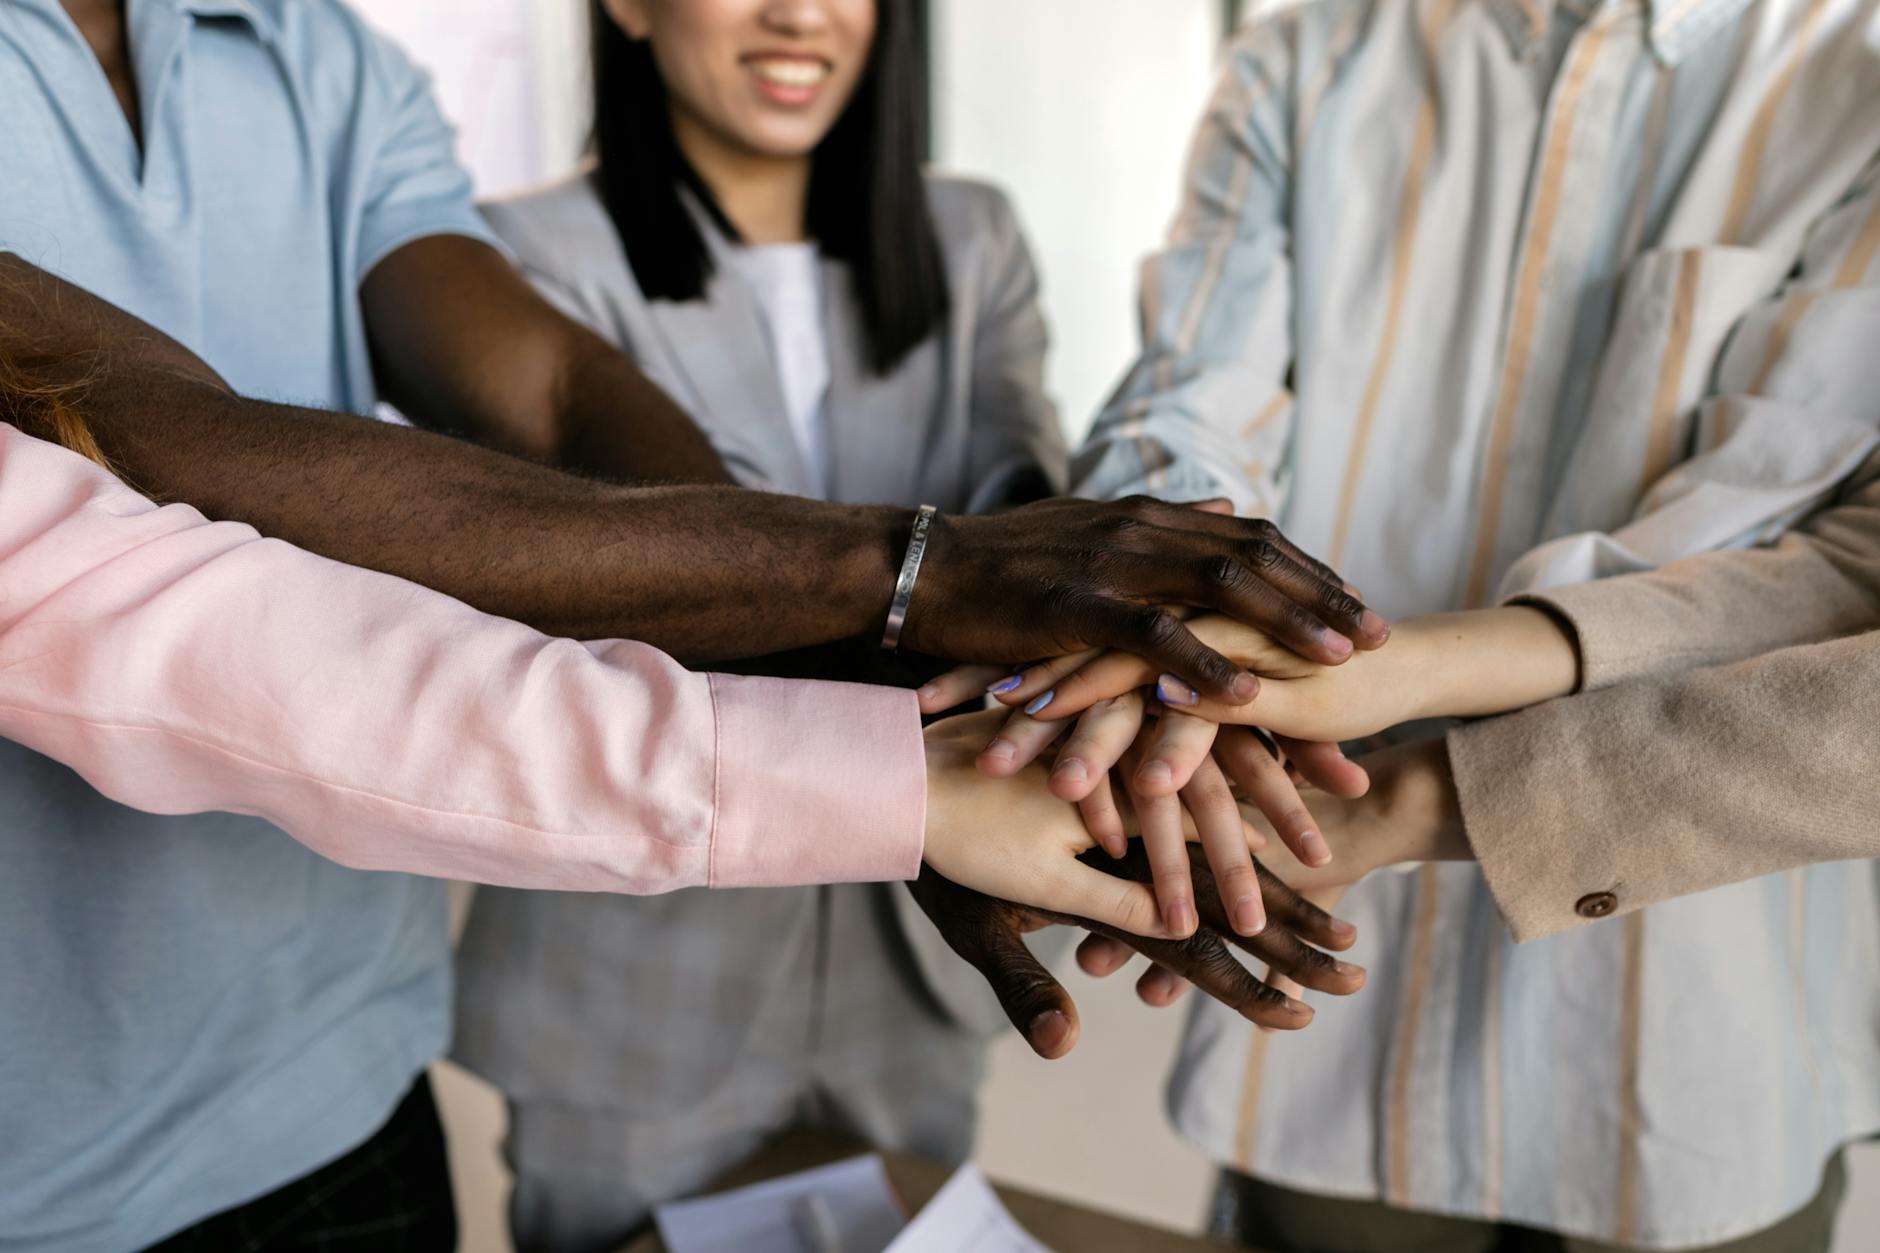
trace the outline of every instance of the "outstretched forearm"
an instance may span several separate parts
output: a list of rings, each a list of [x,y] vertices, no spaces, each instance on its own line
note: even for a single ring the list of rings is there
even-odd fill
[[[374,351],[375,372],[382,394],[419,426],[467,435],[480,443],[591,476],[629,483],[675,482],[728,484],[734,481],[707,438],[686,413],[619,350],[549,306],[493,247],[459,236],[441,235],[405,244],[377,264],[361,286],[361,301]]]
[[[579,478],[445,437],[334,413],[265,403],[237,396],[194,353],[136,318],[9,255],[0,255],[0,349],[46,384],[71,386],[70,396],[114,470],[147,495],[189,503],[213,517],[241,522],[330,558],[408,578],[482,609],[562,636],[640,639],[690,662],[759,654],[818,644],[880,629],[909,522],[907,510],[827,505],[719,486],[624,488]]]
[[[635,638],[691,663],[780,651],[863,634],[885,617],[906,511],[818,504],[730,487],[682,486],[627,489],[570,476],[448,438],[349,416],[254,402],[208,384],[153,368],[111,369],[89,386],[82,403],[97,440],[115,467],[134,485],[159,497],[186,501],[212,517],[235,520],[324,556],[410,579],[491,613],[570,638]]]

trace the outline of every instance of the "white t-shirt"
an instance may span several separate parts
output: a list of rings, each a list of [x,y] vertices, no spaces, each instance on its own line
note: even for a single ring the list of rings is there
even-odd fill
[[[816,495],[826,497],[829,489],[824,401],[830,384],[830,363],[821,297],[820,252],[814,243],[788,243],[738,247],[731,250],[739,272],[749,284],[763,316],[790,425]]]

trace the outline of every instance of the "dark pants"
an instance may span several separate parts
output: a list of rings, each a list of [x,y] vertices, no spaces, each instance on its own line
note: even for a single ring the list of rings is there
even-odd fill
[[[1525,1227],[1398,1209],[1377,1202],[1345,1200],[1288,1190],[1229,1171],[1221,1173],[1211,1225],[1213,1234],[1273,1253],[1618,1253],[1624,1246],[1573,1238]],[[1837,1153],[1826,1166],[1820,1191],[1801,1211],[1762,1231],[1688,1253],[1827,1253],[1846,1185],[1842,1156]]]
[[[381,1129],[353,1151],[308,1175],[248,1204],[223,1212],[152,1247],[151,1253],[271,1253],[288,1250],[354,1250],[365,1253],[448,1253],[456,1247],[457,1227],[443,1134],[428,1080],[422,1076]]]

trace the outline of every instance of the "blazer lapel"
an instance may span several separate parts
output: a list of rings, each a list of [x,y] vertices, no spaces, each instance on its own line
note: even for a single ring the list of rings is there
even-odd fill
[[[813,495],[802,455],[791,429],[761,312],[716,230],[698,214],[716,268],[703,299],[685,302],[647,301],[648,316],[666,356],[696,398],[701,410],[693,415],[721,449],[741,480],[790,494]]]
[[[846,267],[826,260],[823,267],[823,306],[832,374],[825,409],[828,434],[830,499],[850,503],[916,503],[931,464],[942,450],[931,447],[938,433],[932,410],[942,392],[939,351],[934,338],[919,346],[888,377],[877,377],[869,366],[863,320]]]

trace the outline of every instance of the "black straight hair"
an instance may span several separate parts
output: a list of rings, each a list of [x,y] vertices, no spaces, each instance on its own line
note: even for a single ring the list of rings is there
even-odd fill
[[[874,47],[847,107],[813,154],[806,212],[806,230],[824,255],[846,263],[864,318],[868,361],[877,374],[886,374],[942,323],[950,307],[945,271],[922,176],[928,121],[925,57],[919,5],[913,0],[878,0]],[[666,91],[647,41],[630,40],[596,1],[592,4],[595,135],[599,187],[642,293],[650,300],[690,301],[701,298],[714,268],[705,240],[681,193],[689,191],[728,239],[738,241],[738,233],[676,144]]]

